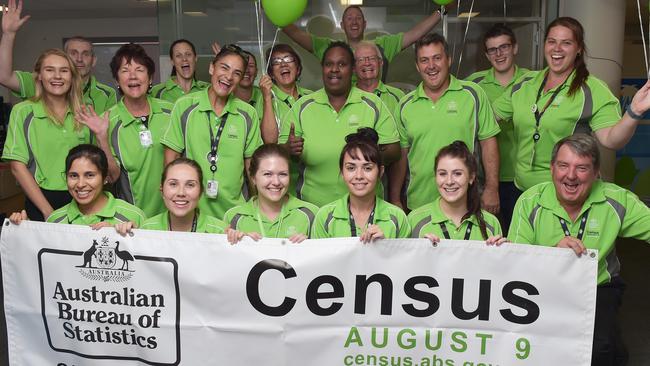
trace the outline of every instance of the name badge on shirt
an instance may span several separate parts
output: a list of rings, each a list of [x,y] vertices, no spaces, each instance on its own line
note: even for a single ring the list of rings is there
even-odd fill
[[[154,143],[153,142],[151,131],[147,129],[148,130],[143,130],[139,132],[139,136],[141,145],[146,148],[150,146]]]
[[[206,192],[206,196],[210,198],[216,198],[218,194],[218,181],[214,180],[209,180],[207,181]]]

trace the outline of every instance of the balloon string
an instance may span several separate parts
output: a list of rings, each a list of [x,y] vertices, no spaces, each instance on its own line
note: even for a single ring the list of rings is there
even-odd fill
[[[641,1],[637,0],[638,15],[640,24],[640,28],[642,37],[643,47],[645,60],[646,72],[646,77],[650,77],[650,71],[648,62],[647,47],[645,36],[644,27],[642,19],[641,11],[640,2]]]
[[[257,32],[258,50],[260,55],[260,59],[263,63],[264,58],[263,57],[262,50],[263,34],[263,30],[261,12],[262,11],[261,4],[261,0],[256,0],[255,3],[256,20]],[[262,70],[264,70],[264,65],[262,65]]]
[[[504,21],[505,23],[505,18],[507,17],[506,15],[507,13],[506,0],[503,0],[503,13]]]
[[[451,57],[452,55],[452,61],[455,57],[456,48],[457,38],[456,34],[454,31],[454,38],[452,52]],[[460,13],[461,1],[461,0],[458,0],[456,8],[456,18],[457,20]]]
[[[266,61],[267,66],[269,63],[270,65],[271,54],[272,56],[272,50],[276,42],[278,34],[280,30],[279,26],[276,30],[273,41],[269,50],[269,55]],[[265,70],[264,68],[263,70]]]
[[[472,2],[470,8],[467,22],[463,38],[462,48],[461,49],[459,59],[456,75],[459,75],[460,69],[462,63],[462,59],[466,42],[469,26],[472,16],[473,9],[475,0],[472,0]]]

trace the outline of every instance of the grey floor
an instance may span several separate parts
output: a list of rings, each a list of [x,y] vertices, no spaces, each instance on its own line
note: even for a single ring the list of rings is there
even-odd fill
[[[645,242],[634,240],[618,240],[617,249],[622,267],[622,275],[627,287],[620,313],[621,328],[630,356],[629,366],[650,366],[650,245]]]

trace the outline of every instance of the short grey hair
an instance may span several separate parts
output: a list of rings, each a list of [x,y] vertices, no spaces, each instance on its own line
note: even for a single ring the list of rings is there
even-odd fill
[[[358,50],[362,48],[363,47],[368,47],[374,49],[374,50],[376,54],[379,58],[383,58],[380,50],[376,43],[368,41],[360,41],[355,48],[355,59],[356,57],[356,50]]]
[[[578,133],[564,138],[556,143],[552,151],[551,164],[555,163],[558,152],[562,146],[567,145],[571,150],[571,151],[580,156],[586,156],[591,157],[594,168],[599,170],[600,166],[600,153],[597,141],[593,136],[582,133]]]

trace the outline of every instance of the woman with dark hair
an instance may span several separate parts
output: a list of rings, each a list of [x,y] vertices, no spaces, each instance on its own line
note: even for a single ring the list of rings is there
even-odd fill
[[[490,213],[481,209],[479,183],[477,179],[478,165],[476,159],[464,142],[456,141],[441,149],[435,159],[434,171],[437,185],[440,196],[432,202],[412,211],[407,217],[412,229],[411,237],[416,238],[426,237],[434,243],[439,242],[441,238],[460,240],[485,240],[489,244],[499,245],[507,240],[502,237],[502,232],[498,219]]]
[[[348,193],[341,198],[322,207],[317,213],[312,234],[313,238],[358,237],[365,243],[384,238],[408,238],[411,231],[406,215],[400,208],[385,201],[377,195],[377,186],[384,171],[384,167],[381,155],[377,142],[379,138],[376,132],[371,128],[362,128],[346,137],[346,144],[340,154],[339,163],[340,173],[348,189]]]
[[[250,178],[256,189],[257,194],[244,204],[232,208],[226,212],[224,219],[231,228],[242,231],[255,240],[265,237],[276,238],[288,238],[291,242],[298,243],[310,237],[310,233],[317,207],[309,203],[300,200],[288,194],[289,184],[289,154],[283,146],[276,144],[266,144],[259,147],[252,156],[249,171]]]
[[[292,47],[286,44],[277,44],[271,49],[267,50],[265,58],[270,60],[266,70],[267,74],[263,75],[259,83],[262,93],[264,101],[264,114],[262,118],[261,131],[263,140],[267,143],[277,143],[280,123],[296,101],[302,97],[313,92],[299,86],[298,83],[302,70],[302,66],[300,57]]]
[[[575,19],[568,17],[560,17],[551,22],[547,28],[545,38],[544,51],[547,67],[540,71],[532,71],[526,74],[516,82],[493,103],[494,112],[500,120],[512,120],[517,144],[515,164],[515,185],[523,191],[539,183],[551,180],[549,169],[552,148],[560,139],[578,132],[593,132],[602,145],[611,149],[621,149],[632,136],[641,117],[650,107],[650,82],[646,83],[636,94],[622,117],[618,100],[612,93],[604,82],[590,75],[585,63],[586,51],[583,26]]]
[[[240,99],[254,107],[261,121],[264,109],[263,104],[263,96],[259,87],[254,85],[258,70],[255,56],[250,52],[242,50],[242,54],[246,57],[247,62],[245,68],[245,70],[240,82],[234,91],[234,95]]]
[[[158,181],[164,165],[164,148],[160,141],[169,124],[172,104],[148,95],[155,70],[155,63],[147,54],[142,46],[133,43],[124,45],[117,50],[110,63],[111,72],[117,83],[119,92],[122,96],[121,100],[109,110],[110,116],[109,136],[114,160],[119,167],[119,179],[117,183],[118,197],[141,208],[147,216],[153,216],[165,210],[162,200],[158,193],[159,185]],[[88,120],[95,120],[103,118],[88,112],[84,117]],[[104,115],[103,119],[108,119],[108,115]]]
[[[181,157],[168,164],[163,170],[160,185],[160,191],[166,208],[164,212],[147,219],[141,229],[224,234],[226,230],[226,224],[221,220],[205,214],[201,214],[197,206],[204,188],[201,167],[193,160]]]
[[[112,226],[121,223],[128,223],[126,227],[130,229],[132,226],[139,227],[145,220],[144,213],[138,208],[122,200],[114,198],[112,194],[104,190],[104,185],[108,172],[108,161],[104,152],[98,147],[88,144],[82,144],[71,149],[65,159],[65,175],[68,191],[72,198],[68,204],[56,210],[48,217],[46,222],[83,225],[89,225],[96,230],[103,227]],[[12,214],[10,220],[17,225],[23,220],[28,219],[28,214],[24,211]]]
[[[262,144],[257,113],[253,107],[234,96],[233,92],[243,76],[247,60],[241,49],[233,44],[222,47],[210,65],[211,86],[207,89],[180,99],[175,103],[169,126],[161,141],[165,148],[165,162],[169,163],[182,155],[198,162],[203,174],[205,190],[199,202],[199,207],[202,213],[216,217],[222,217],[229,208],[245,203],[242,187],[252,154]]]
[[[341,42],[332,42],[326,50],[322,62],[322,76],[324,88],[301,98],[292,107],[282,121],[279,142],[286,145],[292,155],[300,160],[301,166],[296,185],[296,197],[319,206],[329,203],[333,197],[341,197],[346,191],[346,185],[340,178],[337,160],[344,145],[346,136],[363,127],[373,128],[379,136],[379,149],[384,163],[388,164],[400,157],[399,138],[393,116],[378,96],[361,90],[351,84],[354,64],[354,55],[348,44]]]
[[[108,123],[85,126],[78,114],[82,109],[82,99],[81,78],[73,61],[66,53],[57,49],[50,49],[43,52],[38,58],[34,67],[33,77],[36,88],[36,96],[14,106],[11,112],[5,145],[2,154],[2,159],[9,161],[12,173],[25,193],[25,207],[27,215],[33,220],[44,221],[53,211],[69,202],[71,198],[66,189],[66,184],[63,172],[65,157],[70,148],[93,140],[91,132],[95,135],[98,144],[108,151]]]
[[[189,40],[183,39],[177,39],[171,45],[169,49],[169,56],[173,66],[171,76],[166,82],[162,82],[152,87],[150,94],[156,98],[162,99],[173,103],[179,98],[187,94],[208,88],[210,84],[195,78],[196,66],[198,58],[195,47]]]

